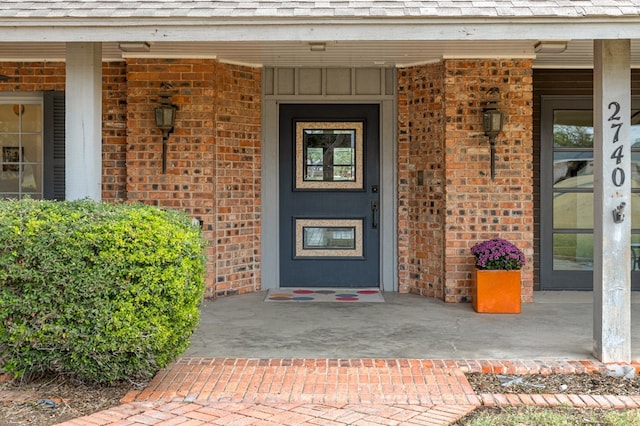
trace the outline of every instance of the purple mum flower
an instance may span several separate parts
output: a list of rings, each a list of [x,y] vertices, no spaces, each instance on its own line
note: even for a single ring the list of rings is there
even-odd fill
[[[494,270],[520,270],[525,264],[525,258],[524,253],[513,244],[503,239],[498,238],[478,243],[471,248],[471,253],[476,257],[476,265],[479,269]]]

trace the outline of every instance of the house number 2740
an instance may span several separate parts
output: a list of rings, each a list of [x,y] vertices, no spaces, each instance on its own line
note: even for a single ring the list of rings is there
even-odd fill
[[[611,177],[612,178],[612,182],[617,188],[623,185],[625,181],[625,171],[618,165],[621,163],[624,156],[623,152],[624,144],[619,144],[612,153],[610,158],[615,160],[617,166],[613,169]],[[607,109],[614,110],[608,120],[611,124],[611,129],[615,129],[612,142],[613,144],[617,144],[619,141],[619,133],[623,123],[620,114],[620,104],[617,102],[610,102]]]

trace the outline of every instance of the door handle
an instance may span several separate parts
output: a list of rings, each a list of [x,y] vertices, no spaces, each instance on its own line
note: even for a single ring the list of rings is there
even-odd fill
[[[377,229],[378,228],[378,224],[376,215],[378,211],[379,207],[378,206],[378,202],[376,201],[372,201],[371,205],[372,215],[372,227],[373,229]]]

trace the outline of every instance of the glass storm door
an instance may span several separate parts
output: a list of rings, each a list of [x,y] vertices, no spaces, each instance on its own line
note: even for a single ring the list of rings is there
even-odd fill
[[[379,287],[380,210],[379,201],[379,105],[291,105],[280,105],[279,133],[280,155],[280,287]]]
[[[593,167],[593,119],[592,102],[590,98],[552,99],[543,101],[541,129],[542,139],[541,214],[541,290],[591,290],[593,283],[594,174]],[[640,103],[636,99],[632,103],[631,121],[632,203],[630,214],[632,222],[631,251],[632,284],[635,291],[640,288]]]

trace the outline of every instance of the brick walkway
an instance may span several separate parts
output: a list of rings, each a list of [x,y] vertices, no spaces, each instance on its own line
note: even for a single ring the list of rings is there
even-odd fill
[[[231,425],[448,425],[481,406],[529,405],[552,406],[563,404],[584,407],[622,408],[640,408],[640,396],[538,395],[476,394],[464,376],[465,372],[487,372],[507,374],[584,373],[604,369],[604,364],[588,361],[555,362],[426,360],[320,359],[224,359],[182,358],[154,378],[144,390],[131,392],[124,397],[120,406],[67,422],[62,425],[204,425],[208,424]]]

